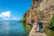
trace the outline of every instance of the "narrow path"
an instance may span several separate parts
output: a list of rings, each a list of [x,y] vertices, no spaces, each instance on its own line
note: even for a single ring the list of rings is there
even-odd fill
[[[46,36],[46,34],[45,33],[35,32],[34,29],[34,25],[31,31],[28,36]]]

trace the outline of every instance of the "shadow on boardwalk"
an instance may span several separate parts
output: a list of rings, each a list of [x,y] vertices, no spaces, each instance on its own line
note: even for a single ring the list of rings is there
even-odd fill
[[[48,36],[44,33],[36,32],[34,30],[34,25],[28,36]]]

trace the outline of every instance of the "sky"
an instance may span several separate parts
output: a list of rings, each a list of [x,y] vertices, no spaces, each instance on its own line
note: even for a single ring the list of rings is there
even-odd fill
[[[32,5],[32,0],[0,0],[0,20],[21,20],[22,19],[25,12],[29,10],[29,9]]]

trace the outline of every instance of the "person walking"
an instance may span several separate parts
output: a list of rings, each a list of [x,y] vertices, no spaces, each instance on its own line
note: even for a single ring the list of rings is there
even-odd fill
[[[35,32],[37,32],[38,26],[38,24],[36,23],[34,23],[34,28]]]
[[[41,32],[42,34],[43,30],[43,25],[42,21],[40,21],[38,22],[39,28],[39,32]]]

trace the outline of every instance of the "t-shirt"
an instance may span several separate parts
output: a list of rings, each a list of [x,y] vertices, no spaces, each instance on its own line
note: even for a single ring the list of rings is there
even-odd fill
[[[39,26],[39,27],[43,28],[43,24],[42,26],[43,23],[42,22],[38,22]]]

